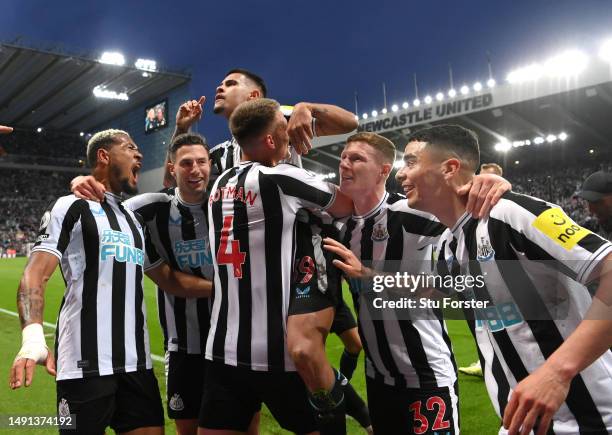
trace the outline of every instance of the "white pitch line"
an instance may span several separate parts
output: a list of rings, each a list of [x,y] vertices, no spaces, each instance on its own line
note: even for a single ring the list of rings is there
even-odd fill
[[[18,313],[8,310],[1,308],[0,307],[0,312],[15,317],[19,317]],[[153,360],[159,362],[165,362],[165,358],[161,356],[155,354],[151,354],[152,361]],[[47,327],[54,330],[56,329],[56,325],[48,322],[43,322],[43,326]]]

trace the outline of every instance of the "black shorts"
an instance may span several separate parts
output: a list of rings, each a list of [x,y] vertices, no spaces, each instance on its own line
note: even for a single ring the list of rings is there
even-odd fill
[[[167,393],[167,410],[169,418],[174,419],[198,419],[204,389],[205,375],[205,357],[201,354],[189,354],[182,352],[166,352],[165,367],[166,371]]]
[[[59,415],[74,414],[76,422],[76,430],[60,430],[60,433],[71,434],[103,434],[108,426],[118,433],[130,431],[138,428],[164,426],[164,415],[158,383],[152,369],[134,372],[88,378],[57,381],[57,402]]]
[[[336,308],[335,315],[330,331],[331,332],[339,335],[350,329],[357,327],[357,324],[354,316],[350,309],[346,304],[343,298],[340,296],[340,300]]]
[[[266,372],[254,371],[246,368],[230,366],[219,362],[207,361],[207,379],[200,413],[199,426],[206,429],[232,430],[246,432],[255,413],[259,411],[262,403],[266,404],[273,416],[283,429],[297,433],[307,433],[315,431],[317,427],[312,410],[308,402],[306,387],[297,372]]]
[[[368,404],[373,430],[376,435],[435,435],[451,435],[459,433],[459,422],[458,395],[455,387],[444,387],[427,389],[413,388],[400,388],[387,385],[379,381],[366,377]]]
[[[330,221],[326,222],[320,217],[304,210],[299,210],[295,225],[295,241],[296,249],[293,266],[291,295],[288,315],[312,313],[327,308],[336,306],[341,296],[341,284],[342,272],[332,264],[335,255],[322,248],[322,239],[326,237],[338,239],[339,235],[337,228]]]

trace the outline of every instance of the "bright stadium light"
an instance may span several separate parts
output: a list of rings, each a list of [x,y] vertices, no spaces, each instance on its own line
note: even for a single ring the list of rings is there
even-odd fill
[[[429,95],[427,95],[424,99],[425,104],[431,104],[431,103],[433,100],[431,96]]]
[[[444,98],[444,94],[442,92],[438,92],[435,97],[437,101],[442,101]]]
[[[448,91],[448,95],[450,98],[454,98],[457,94],[457,93],[455,89],[451,89]]]
[[[602,44],[599,51],[599,57],[604,61],[610,63],[612,63],[612,38],[605,40]]]
[[[421,103],[421,102],[418,98],[413,101],[413,105],[416,107],[419,107]]]
[[[509,73],[507,77],[507,81],[512,84],[538,80],[544,73],[544,70],[542,66],[536,63],[514,70]]]
[[[374,110],[371,112],[372,117],[377,117],[378,115],[378,111]]]
[[[40,133],[44,130],[40,127],[39,127],[35,130],[39,133]]]
[[[381,112],[383,113],[381,114],[386,114],[388,112],[387,109],[388,108],[383,108]]]
[[[515,160],[514,164],[515,162],[515,165],[518,165],[520,163],[519,160]]]
[[[408,109],[409,105],[410,104],[406,101],[402,103],[402,108],[404,109]]]
[[[120,53],[116,52],[104,52],[99,59],[100,64],[101,63],[113,65],[122,66],[125,64],[125,60],[124,56]]]
[[[79,136],[82,137],[86,134],[84,132],[80,132]]]
[[[545,142],[545,139],[541,137],[536,137],[533,139],[533,143],[537,145],[539,145]]]
[[[594,149],[590,149],[589,152],[591,154],[595,153],[594,152]]]
[[[565,141],[568,137],[568,136],[565,132],[561,132],[558,136],[558,139],[562,141]]]
[[[505,142],[500,142],[496,144],[495,144],[494,148],[496,151],[503,152],[508,152],[512,147],[512,145],[508,142],[507,142],[503,141]]]
[[[482,90],[482,84],[479,82],[475,82],[477,83],[474,83],[473,87],[474,91],[479,92]]]
[[[588,62],[588,57],[582,52],[578,50],[568,50],[547,60],[544,66],[545,72],[549,77],[555,77],[576,76],[586,69]]]
[[[400,109],[399,108],[397,104],[393,104],[391,107],[392,112],[396,112]]]
[[[548,134],[550,135],[547,135],[546,140],[548,143],[552,143],[557,140],[557,136],[552,134]]]
[[[139,58],[134,64],[136,68],[140,70],[152,72],[157,71],[157,65],[155,60],[145,59]]]
[[[469,92],[469,87],[467,85],[463,85],[460,89],[460,93],[463,95],[467,95]]]
[[[362,118],[364,119],[368,119],[368,115],[367,113],[363,113]]]
[[[492,78],[491,78],[487,80],[487,86],[488,88],[492,88],[496,85],[496,81]]]
[[[94,95],[99,98],[109,99],[113,99],[125,101],[129,100],[128,94],[124,92],[118,93],[119,92],[109,90],[100,85],[94,87],[93,92]]]

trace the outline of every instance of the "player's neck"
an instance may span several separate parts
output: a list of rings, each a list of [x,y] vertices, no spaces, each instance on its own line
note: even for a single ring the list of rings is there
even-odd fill
[[[466,211],[467,197],[457,195],[456,192],[449,191],[447,195],[437,200],[438,207],[433,214],[439,219],[442,224],[449,228],[453,228]]]
[[[194,192],[196,193],[185,192],[178,187],[177,188],[177,193],[180,201],[186,204],[194,204],[192,205],[200,204],[204,202],[204,192],[200,193]]]
[[[117,186],[113,187],[110,181],[110,177],[108,171],[100,168],[93,169],[92,175],[96,180],[104,185],[106,191],[114,194],[120,196],[122,193],[121,187]]]
[[[363,216],[367,214],[372,210],[379,204],[386,192],[384,184],[376,186],[376,188],[362,195],[356,195],[356,197],[352,198],[354,205],[354,214],[357,216]]]

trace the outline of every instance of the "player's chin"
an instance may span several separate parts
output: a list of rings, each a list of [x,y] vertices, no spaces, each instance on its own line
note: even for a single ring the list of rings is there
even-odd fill
[[[123,192],[129,195],[133,195],[138,193],[138,188],[137,181],[136,179],[132,177],[128,177],[128,178],[123,179],[121,184]]]

